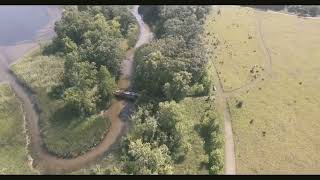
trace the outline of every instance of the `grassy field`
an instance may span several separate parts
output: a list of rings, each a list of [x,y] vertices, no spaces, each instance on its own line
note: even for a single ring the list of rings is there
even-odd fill
[[[227,80],[223,85],[225,90],[232,89],[250,82],[250,67],[259,64],[266,69],[264,61],[269,61],[263,49],[268,47],[272,63],[271,73],[260,73],[265,76],[264,80],[257,83],[246,92],[236,91],[228,95],[231,112],[234,135],[236,156],[236,168],[238,174],[304,173],[308,174],[319,173],[320,167],[320,110],[320,97],[318,91],[320,87],[320,30],[320,20],[310,19],[304,19],[292,16],[269,12],[257,11],[249,8],[230,6],[220,7],[221,13],[219,17],[214,11],[207,21],[207,31],[212,33],[207,35],[208,40],[222,39],[220,41],[227,39],[228,48],[222,43],[216,50],[212,44],[211,48],[215,49],[217,57],[213,59],[221,73],[221,77]],[[240,54],[254,51],[254,55],[240,56],[233,58],[226,58],[229,52]],[[239,42],[243,42],[247,38],[248,46],[239,47]],[[235,106],[240,100],[244,103],[240,109]],[[261,33],[257,33],[258,29],[257,21],[261,23]],[[237,71],[233,70],[244,66],[249,68]],[[253,38],[249,40],[247,34],[252,34]],[[220,61],[224,61],[224,65],[216,64]],[[241,24],[233,28],[231,24]]]
[[[254,79],[254,75],[250,71],[256,64],[261,71],[264,65],[265,58],[259,45],[257,28],[256,27],[256,19],[253,11],[240,9],[238,8],[227,7],[222,10],[220,15],[217,15],[215,11],[208,16],[208,21],[205,25],[206,33],[207,34],[206,41],[212,46],[208,50],[213,51],[212,59],[214,59],[214,64],[218,67],[223,89],[227,91],[240,87],[245,84],[249,83]]]
[[[24,131],[23,113],[19,103],[13,92],[8,84],[3,84],[3,82],[0,86],[0,147],[0,174],[32,174],[36,173],[32,171],[28,164],[28,158],[26,146],[26,135]]]
[[[39,55],[39,51],[31,55],[26,57],[17,64],[13,65],[12,69],[17,76],[29,87],[37,93],[37,100],[42,110],[40,117],[40,123],[41,131],[45,145],[49,151],[59,156],[66,157],[74,157],[87,151],[100,142],[101,139],[110,125],[109,121],[104,118],[99,117],[86,119],[80,119],[63,110],[64,104],[63,100],[57,100],[51,99],[48,95],[52,87],[58,83],[62,72],[63,72],[63,60],[52,56],[43,56]]]

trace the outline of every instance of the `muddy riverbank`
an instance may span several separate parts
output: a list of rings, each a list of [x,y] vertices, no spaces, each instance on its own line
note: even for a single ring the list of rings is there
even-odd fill
[[[4,49],[0,49],[1,59],[0,64],[1,69],[0,69],[4,76],[3,80],[9,81],[15,92],[21,101],[24,109],[26,122],[26,128],[30,137],[29,150],[33,159],[33,166],[43,174],[59,174],[74,171],[93,163],[109,150],[119,139],[126,131],[128,126],[128,118],[132,111],[133,105],[132,103],[121,100],[117,100],[113,102],[109,109],[105,111],[105,116],[108,116],[111,121],[111,126],[107,134],[100,144],[99,144],[90,151],[82,155],[72,159],[64,159],[58,158],[46,151],[43,147],[39,125],[39,108],[35,102],[34,94],[22,85],[14,75],[9,71],[9,65],[13,63],[24,54],[33,48],[37,48],[38,44],[35,42],[26,43],[20,44],[23,48],[17,48],[19,44],[14,47],[4,47]],[[152,34],[148,26],[143,22],[141,17],[138,13],[138,6],[134,6],[132,13],[135,18],[136,18],[139,25],[140,33],[139,38],[134,48],[128,51],[125,59],[122,64],[122,75],[118,83],[119,89],[126,89],[130,88],[130,83],[132,71],[133,57],[136,48],[148,42],[152,39]],[[49,25],[45,27],[51,27]],[[17,53],[14,51],[20,51]]]

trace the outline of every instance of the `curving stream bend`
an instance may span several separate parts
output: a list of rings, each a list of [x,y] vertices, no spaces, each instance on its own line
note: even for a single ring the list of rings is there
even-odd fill
[[[119,138],[125,133],[128,127],[128,116],[130,115],[130,111],[133,107],[132,103],[121,100],[114,101],[108,110],[103,113],[111,119],[111,126],[107,134],[101,142],[90,151],[82,155],[72,159],[61,159],[47,152],[43,147],[43,143],[40,134],[40,130],[38,125],[39,117],[38,107],[34,100],[34,94],[24,87],[12,73],[10,72],[8,63],[4,63],[0,60],[0,79],[9,81],[16,94],[22,102],[25,116],[27,133],[29,136],[29,151],[33,159],[33,166],[43,174],[59,174],[74,171],[79,169],[94,162],[110,149],[111,146],[116,143]],[[139,38],[134,48],[131,49],[127,52],[126,57],[122,64],[122,74],[118,83],[118,87],[121,89],[126,89],[130,88],[130,84],[132,72],[133,57],[135,49],[146,43],[148,43],[153,37],[149,27],[144,23],[141,16],[139,15],[138,10],[139,6],[137,5],[132,9],[132,13],[138,22],[140,31]],[[12,60],[7,60],[4,62],[12,62]],[[5,59],[7,57],[0,57],[0,59]]]

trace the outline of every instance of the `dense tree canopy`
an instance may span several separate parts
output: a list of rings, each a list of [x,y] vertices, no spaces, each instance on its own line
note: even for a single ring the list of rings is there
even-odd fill
[[[221,132],[219,124],[215,115],[211,113],[207,113],[204,117],[203,122],[204,122],[202,127],[201,128],[202,137],[204,138],[205,146],[205,151],[207,152],[209,161],[208,160],[209,170],[209,174],[222,174],[223,172],[223,155],[221,151],[222,151],[223,143],[221,135],[219,132]]]
[[[149,44],[143,46],[136,51],[134,59],[134,88],[143,94],[155,100],[150,106],[142,106],[131,118],[134,126],[122,144],[122,161],[124,165],[122,171],[129,174],[173,174],[173,164],[183,160],[191,149],[190,139],[188,137],[188,119],[186,111],[178,102],[188,96],[208,94],[211,83],[206,70],[207,64],[200,38],[203,22],[209,8],[202,6],[142,6],[140,10],[144,15],[145,20],[152,25],[157,38]],[[82,116],[89,116],[103,109],[109,104],[116,86],[115,82],[120,73],[120,66],[128,46],[133,46],[136,40],[138,28],[128,6],[78,6],[78,8],[70,8],[65,11],[60,22],[56,24],[57,37],[53,41],[51,45],[46,48],[46,53],[52,53],[65,57],[65,63],[64,76],[61,82],[61,96],[70,109]],[[220,151],[213,151],[222,145],[216,132],[216,123],[211,126],[208,124],[207,130],[209,139],[207,138],[210,172],[219,173],[222,168]],[[98,174],[114,171],[97,168],[91,173]]]
[[[164,100],[174,100],[179,101],[188,95],[198,95],[206,92],[210,83],[203,81],[206,77],[205,69],[207,64],[207,60],[204,55],[204,51],[200,42],[199,36],[202,32],[202,27],[203,19],[208,11],[207,7],[201,6],[142,6],[140,12],[145,13],[145,19],[148,23],[153,25],[158,39],[148,45],[144,46],[136,52],[135,59],[135,75],[134,80],[135,88],[139,90],[145,90],[145,94]],[[153,16],[148,8],[154,9]]]
[[[45,48],[44,53],[57,55],[65,58],[65,63],[64,76],[60,86],[54,89],[62,95],[60,95],[66,103],[68,108],[82,116],[91,115],[102,109],[106,108],[113,96],[113,92],[116,88],[115,80],[120,77],[120,65],[125,56],[125,52],[130,44],[134,42],[138,34],[135,32],[137,25],[133,16],[131,15],[129,6],[79,6],[77,7],[67,7],[63,13],[62,19],[55,24],[55,31],[57,35],[53,40],[51,44]]]
[[[159,146],[155,146],[149,143],[143,143],[139,138],[138,140],[130,142],[128,152],[128,163],[127,161],[125,172],[126,170],[128,174],[144,174],[148,175],[153,174],[172,174],[173,170],[171,158],[169,154],[168,148],[164,145]]]
[[[180,105],[173,101],[171,102],[166,102],[160,103],[158,111],[155,115],[151,112],[149,108],[141,107],[139,109],[133,116],[132,119],[134,126],[132,132],[130,133],[129,140],[132,141],[140,138],[144,142],[151,143],[155,143],[158,145],[166,145],[168,149],[173,160],[177,161],[183,159],[189,150],[191,150],[191,146],[188,140],[186,132],[186,121],[188,121],[188,117],[185,116],[186,113],[184,108]]]

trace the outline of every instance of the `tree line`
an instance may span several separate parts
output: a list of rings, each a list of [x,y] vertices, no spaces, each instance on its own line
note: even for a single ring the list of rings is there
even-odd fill
[[[308,16],[315,17],[319,15],[320,15],[320,6],[318,5],[256,5],[252,6],[248,6],[251,7],[263,10],[283,11],[285,11],[296,14],[300,16]]]

